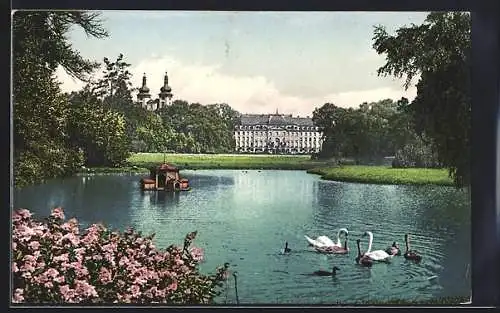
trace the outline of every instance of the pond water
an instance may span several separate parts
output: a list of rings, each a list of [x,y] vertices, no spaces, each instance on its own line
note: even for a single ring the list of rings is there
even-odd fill
[[[41,185],[28,187],[14,192],[14,206],[27,208],[42,218],[50,213],[50,207],[63,206],[67,217],[77,217],[82,224],[101,222],[121,230],[130,225],[146,234],[156,233],[155,244],[162,248],[174,243],[180,246],[186,233],[197,230],[199,234],[194,244],[205,249],[206,260],[201,267],[203,272],[213,272],[217,266],[229,261],[237,274],[238,302],[256,304],[325,304],[346,303],[359,300],[414,299],[426,299],[445,296],[468,296],[470,292],[470,280],[465,277],[467,265],[470,261],[470,205],[464,192],[448,187],[422,186],[401,186],[358,184],[324,181],[303,171],[211,170],[183,171],[190,182],[193,190],[181,193],[141,192],[138,183],[140,177],[132,175],[112,175],[80,177],[53,180]],[[404,248],[404,233],[410,233],[412,248],[417,250],[424,256],[420,264],[407,261],[402,257],[395,257],[390,264],[376,264],[371,268],[364,268],[354,264],[357,253],[355,240],[368,230],[374,233],[373,250],[384,249],[395,240]],[[349,255],[327,255],[316,253],[308,247],[304,235],[315,237],[325,235],[335,240],[340,227],[349,228],[350,250]],[[232,276],[218,303],[237,303]],[[334,278],[303,275],[319,269],[330,270],[335,265],[341,269]],[[293,253],[284,256],[280,252],[287,240]],[[367,249],[367,237],[362,239],[362,248]]]

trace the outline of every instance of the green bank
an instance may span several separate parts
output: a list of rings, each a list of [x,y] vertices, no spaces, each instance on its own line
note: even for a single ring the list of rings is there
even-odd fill
[[[446,169],[432,169],[410,168],[401,169],[384,166],[360,166],[356,165],[336,166],[332,162],[312,160],[306,155],[258,155],[204,154],[174,154],[152,153],[137,153],[130,156],[127,160],[127,166],[116,168],[105,167],[91,168],[83,168],[80,173],[105,173],[116,174],[120,173],[129,174],[136,173],[140,174],[149,172],[149,168],[165,162],[173,164],[181,169],[247,169],[307,170],[308,173],[320,175],[323,179],[336,181],[381,184],[428,185],[435,185],[452,186],[453,182]]]
[[[386,166],[341,166],[339,167],[321,167],[309,169],[308,173],[321,175],[322,179],[335,181],[363,183],[380,184],[418,185],[432,185],[453,186],[453,182],[446,169],[403,168],[394,168]]]
[[[174,154],[152,153],[137,153],[128,158],[128,163],[132,166],[146,168],[165,162],[173,164],[182,169],[269,169],[292,170],[307,170],[315,167],[326,166],[327,163],[322,161],[312,161],[308,155],[262,155],[216,154]]]

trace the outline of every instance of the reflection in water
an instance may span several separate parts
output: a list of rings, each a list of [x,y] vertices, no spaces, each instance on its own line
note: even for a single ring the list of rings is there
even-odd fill
[[[64,206],[68,217],[75,216],[83,223],[103,222],[122,229],[130,225],[146,234],[154,233],[157,247],[165,247],[173,243],[181,245],[185,234],[198,229],[198,237],[194,243],[206,251],[206,261],[202,266],[202,271],[211,272],[219,265],[227,261],[238,271],[238,291],[240,303],[330,303],[392,298],[423,299],[439,296],[469,296],[470,282],[464,279],[466,264],[470,262],[470,207],[464,194],[452,188],[352,184],[323,181],[302,171],[263,171],[211,170],[207,171],[183,171],[193,189],[188,192],[141,192],[138,185],[139,176],[121,175],[78,177],[50,181],[43,185],[29,187],[15,192],[15,206],[27,207],[39,216],[46,216],[50,207]],[[404,250],[404,233],[411,233],[411,246],[422,254],[424,260],[419,264],[407,261],[402,257],[395,257],[390,264],[376,264],[370,269],[355,264],[356,248],[355,241],[366,229],[374,233],[373,250],[384,249],[394,241],[398,241]],[[346,255],[324,255],[309,249],[303,235],[314,237],[324,234],[334,239],[340,227],[347,227],[350,232],[350,253]],[[320,269],[330,270],[334,264],[340,268],[335,278],[301,275]],[[235,303],[232,277],[221,299],[222,303]],[[280,254],[286,240],[293,251],[287,255]],[[362,248],[366,249],[369,243],[363,237]]]

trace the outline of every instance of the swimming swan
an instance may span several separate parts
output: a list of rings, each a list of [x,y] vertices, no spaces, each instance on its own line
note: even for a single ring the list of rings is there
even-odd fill
[[[346,236],[344,243],[344,244],[342,247],[334,246],[320,247],[322,248],[316,247],[315,246],[316,251],[321,253],[332,254],[346,254],[349,252],[348,243],[348,239]]]
[[[363,254],[366,256],[375,261],[377,261],[388,262],[393,256],[382,250],[371,251],[373,240],[373,233],[369,231],[367,231],[362,235],[365,236],[369,236],[369,243],[368,250]]]
[[[342,244],[340,238],[340,234],[343,233],[347,236],[348,236],[348,232],[347,228],[340,228],[337,234],[337,243],[333,242],[329,237],[325,236],[320,236],[315,239],[315,240],[307,236],[304,236],[310,245],[317,248],[328,247],[336,246],[340,248],[342,247]]]

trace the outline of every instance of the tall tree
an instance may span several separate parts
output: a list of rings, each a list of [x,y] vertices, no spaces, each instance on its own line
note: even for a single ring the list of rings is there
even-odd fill
[[[408,111],[412,114],[417,133],[426,135],[436,147],[439,159],[444,166],[448,168],[458,187],[466,185],[470,182],[470,121],[471,113],[470,64],[471,40],[470,36],[471,26],[470,14],[461,12],[429,13],[423,25],[414,25],[398,29],[395,35],[389,35],[383,26],[375,26],[373,47],[378,53],[386,55],[386,63],[377,70],[379,75],[391,75],[401,78],[405,77],[405,88],[409,87],[415,77],[420,76],[417,86],[417,97],[408,105]]]
[[[122,114],[111,110],[104,107],[101,100],[87,88],[77,93],[73,93],[68,97],[71,104],[68,119],[68,126],[71,146],[75,149],[83,151],[85,156],[85,164],[89,166],[118,166],[123,164],[129,155],[129,146],[125,131],[125,120]]]
[[[44,178],[60,176],[74,171],[82,161],[80,152],[70,150],[68,144],[67,124],[68,104],[65,98],[60,93],[59,85],[53,76],[58,66],[62,66],[68,74],[78,79],[86,81],[97,66],[95,62],[84,59],[72,46],[67,37],[70,27],[79,26],[90,36],[101,38],[108,35],[102,27],[99,14],[86,12],[42,11],[35,12],[25,11],[17,11],[13,16],[13,73],[14,171],[15,182],[17,186],[36,182]]]

